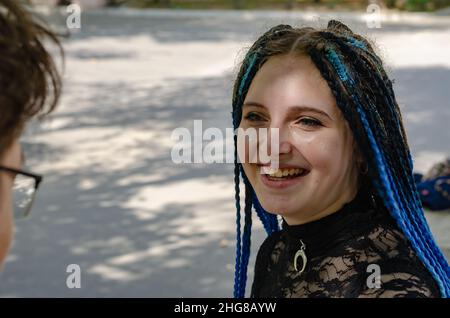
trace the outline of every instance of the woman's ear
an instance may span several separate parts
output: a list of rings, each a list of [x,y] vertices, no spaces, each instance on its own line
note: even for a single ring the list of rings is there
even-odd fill
[[[366,161],[355,140],[353,140],[353,154],[354,162],[356,163],[357,169],[360,173],[364,175],[368,173],[368,166]]]

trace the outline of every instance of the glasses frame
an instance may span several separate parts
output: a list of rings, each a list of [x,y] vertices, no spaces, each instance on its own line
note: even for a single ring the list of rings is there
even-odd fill
[[[16,174],[14,175],[20,174],[34,179],[34,192],[30,202],[28,206],[24,211],[24,212],[21,217],[17,219],[22,219],[27,217],[30,214],[33,203],[38,189],[43,179],[43,176],[38,174],[33,173],[28,171],[2,166],[0,166],[0,171],[4,171],[8,172]]]

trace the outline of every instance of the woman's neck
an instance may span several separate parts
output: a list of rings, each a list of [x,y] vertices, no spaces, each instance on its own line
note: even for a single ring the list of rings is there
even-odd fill
[[[298,225],[305,224],[319,220],[334,213],[338,211],[346,204],[354,200],[358,192],[358,187],[352,187],[352,190],[344,192],[344,194],[327,206],[321,210],[312,214],[310,213],[306,216],[302,213],[298,213],[298,215],[290,216],[283,216],[283,218],[288,225]]]

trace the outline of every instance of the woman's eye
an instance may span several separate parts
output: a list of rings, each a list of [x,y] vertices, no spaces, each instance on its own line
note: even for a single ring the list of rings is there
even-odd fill
[[[244,118],[249,121],[255,122],[260,121],[264,121],[264,118],[261,116],[255,113],[251,112],[249,112]]]
[[[297,123],[311,127],[315,127],[320,126],[322,125],[320,121],[312,118],[309,118],[305,117],[298,120]]]

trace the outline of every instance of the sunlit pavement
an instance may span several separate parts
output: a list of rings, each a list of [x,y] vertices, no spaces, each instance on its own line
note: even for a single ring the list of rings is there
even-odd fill
[[[278,23],[301,24],[324,24],[332,15],[310,13],[198,12],[121,10],[83,13],[81,29],[65,42],[66,57],[65,90],[59,109],[49,121],[31,126],[23,140],[30,168],[46,175],[30,220],[17,223],[16,239],[4,271],[0,278],[0,296],[41,297],[228,297],[232,295],[235,231],[232,164],[175,164],[171,162],[172,130],[178,127],[192,128],[194,119],[203,119],[203,128],[218,127],[225,135],[225,127],[231,127],[231,94],[234,76],[245,49],[261,32]],[[450,90],[450,17],[415,14],[392,15],[381,21],[381,28],[370,29],[359,14],[341,14],[342,19],[357,31],[367,35],[376,41],[395,81],[394,85],[402,110],[417,171],[425,171],[434,163],[449,154]],[[439,245],[450,252],[450,212],[426,213]],[[81,268],[81,289],[69,289],[66,285],[68,264],[78,264]],[[253,240],[253,256],[250,260],[249,287],[251,283],[255,252],[265,235],[255,217]],[[62,24],[62,16],[53,15],[53,22]]]

